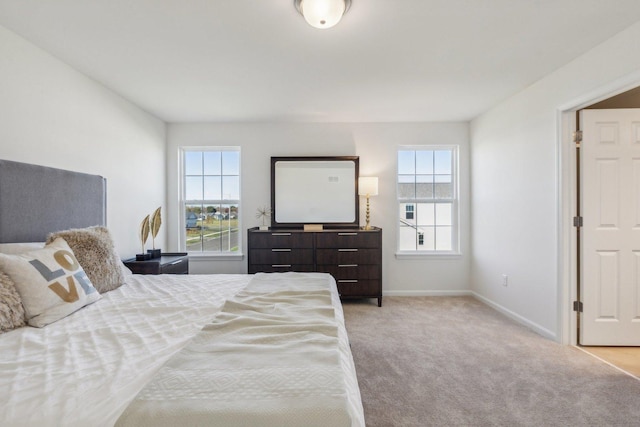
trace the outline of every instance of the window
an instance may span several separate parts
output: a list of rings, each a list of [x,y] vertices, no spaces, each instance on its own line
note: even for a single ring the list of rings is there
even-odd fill
[[[398,248],[400,252],[443,253],[458,252],[457,209],[457,147],[423,146],[421,147],[401,147],[398,152],[398,175],[397,188],[399,211],[399,237]]]
[[[241,239],[239,223],[240,205],[240,150],[236,147],[217,147],[209,149],[182,148],[182,184],[181,209],[183,216],[184,231],[181,246],[191,253],[231,253],[239,251]]]

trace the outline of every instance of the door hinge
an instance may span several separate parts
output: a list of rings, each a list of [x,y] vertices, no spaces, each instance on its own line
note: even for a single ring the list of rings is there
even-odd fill
[[[577,148],[580,148],[583,136],[583,132],[580,130],[578,130],[573,133],[573,141],[576,145]]]
[[[573,218],[573,223],[574,227],[582,227],[583,225],[583,217],[579,216],[577,216]]]
[[[583,303],[580,301],[574,301],[573,304],[573,311],[579,312],[583,312]]]

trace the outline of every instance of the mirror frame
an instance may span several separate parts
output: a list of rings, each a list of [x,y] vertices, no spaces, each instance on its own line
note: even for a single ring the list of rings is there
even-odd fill
[[[359,166],[359,156],[286,156],[284,157],[271,157],[271,225],[273,229],[282,228],[302,228],[306,225],[313,224],[319,224],[326,228],[359,228],[359,203],[358,188]],[[279,162],[324,162],[322,161],[341,162],[350,162],[354,163],[354,176],[353,201],[355,209],[355,218],[353,222],[330,221],[318,222],[280,222],[276,221],[277,216],[276,195],[277,191],[275,178],[276,176],[276,164]],[[308,191],[314,191],[313,189]]]

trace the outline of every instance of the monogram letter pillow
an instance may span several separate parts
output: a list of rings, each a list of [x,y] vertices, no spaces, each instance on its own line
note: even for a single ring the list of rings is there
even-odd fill
[[[17,255],[0,254],[0,270],[6,273],[13,281],[17,290],[21,297],[28,323],[32,326],[41,327],[63,318],[84,306],[94,302],[101,298],[77,260],[69,246],[64,239],[58,238],[43,248]]]

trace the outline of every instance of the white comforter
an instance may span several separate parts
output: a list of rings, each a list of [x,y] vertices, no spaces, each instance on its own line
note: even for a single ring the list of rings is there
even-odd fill
[[[227,300],[242,290],[253,276],[246,275],[187,275],[135,276],[128,277],[127,283],[117,290],[104,294],[101,300],[57,322],[41,329],[26,327],[0,335],[0,426],[113,426],[128,405],[166,362],[189,342],[204,325],[212,320]],[[339,325],[340,361],[347,374],[348,405],[350,413],[355,413],[353,426],[364,426],[360,396],[337,293],[334,287],[332,296]]]
[[[347,386],[340,360],[338,331],[339,326],[332,303],[331,277],[327,275],[295,273],[276,275],[259,274],[237,295],[226,302],[221,312],[196,335],[193,340],[164,366],[127,409],[116,425],[133,427],[147,425],[156,427],[181,425],[287,427],[351,427],[353,422],[347,404]]]

